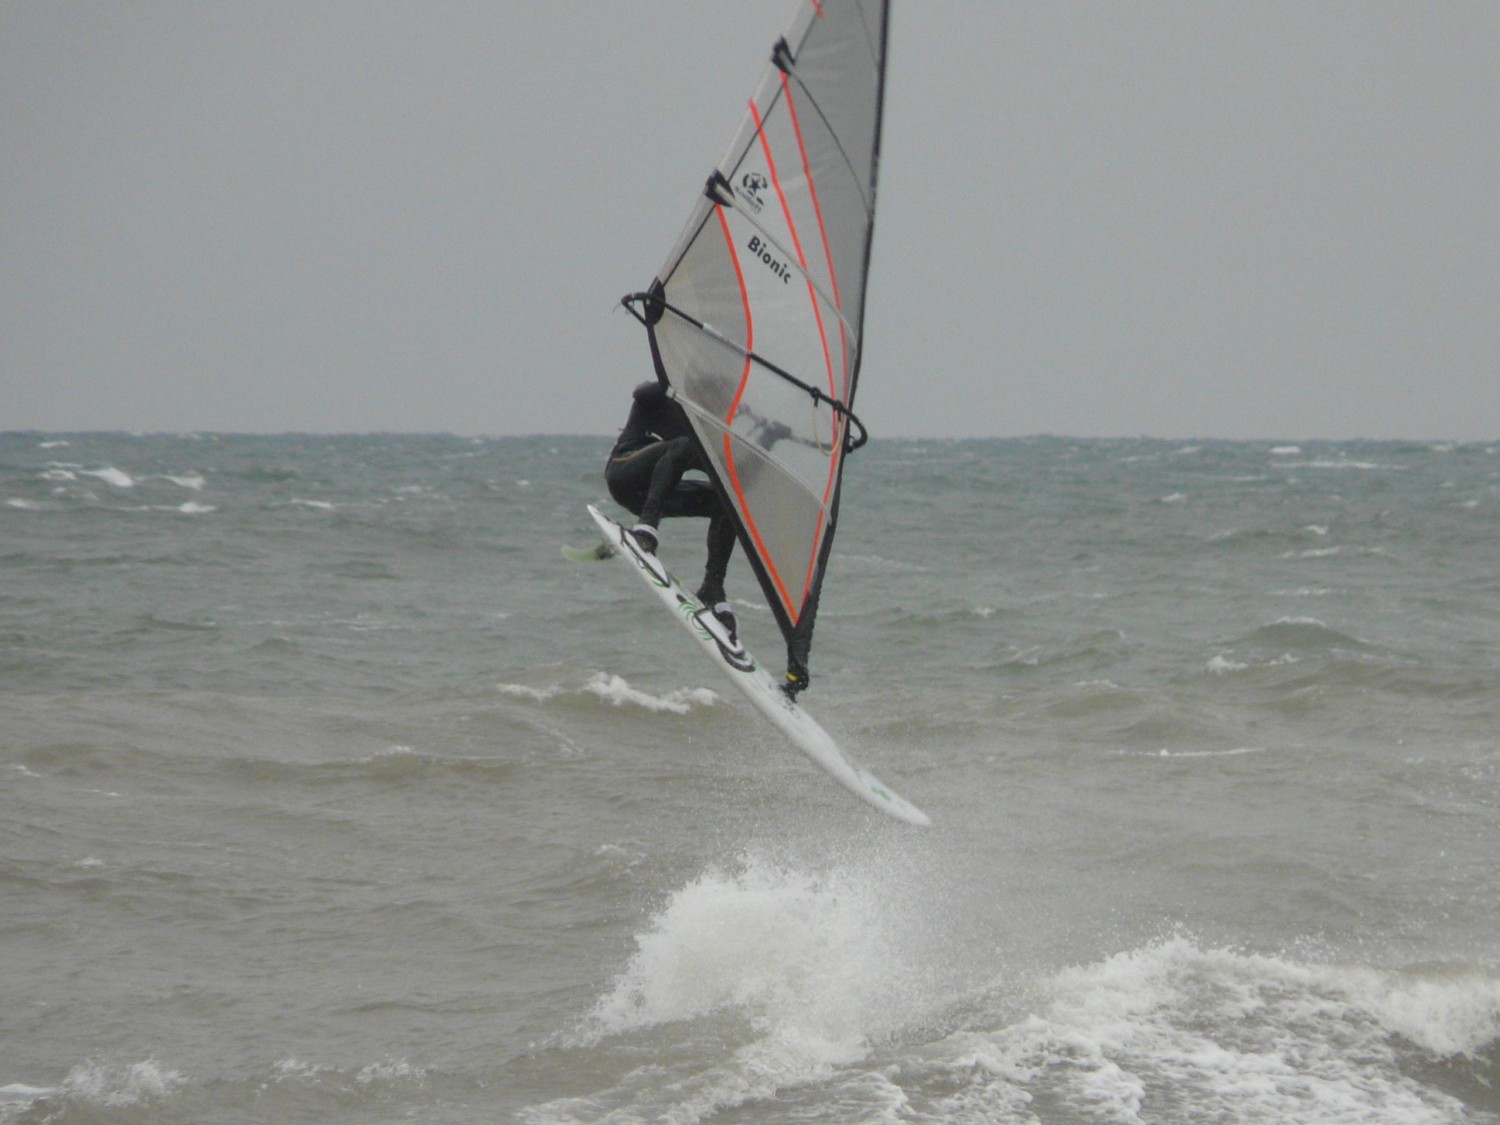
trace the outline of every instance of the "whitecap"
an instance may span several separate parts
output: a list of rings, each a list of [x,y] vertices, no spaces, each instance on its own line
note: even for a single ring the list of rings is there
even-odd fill
[[[273,1081],[279,1083],[290,1079],[313,1077],[327,1072],[331,1069],[293,1056],[278,1060],[273,1067]]]
[[[195,472],[184,475],[164,474],[162,478],[181,487],[200,492],[205,487],[206,481],[202,475]]]
[[[764,1037],[741,1052],[778,1071],[779,1082],[864,1057],[871,1037],[903,1019],[906,1009],[898,982],[910,979],[912,966],[904,963],[891,933],[890,884],[876,873],[851,868],[814,873],[751,856],[733,873],[714,865],[676,892],[637,940],[634,956],[590,1014],[578,1038],[584,1043],[627,1032],[729,1011],[749,1018]]]
[[[68,1097],[97,1105],[115,1108],[135,1106],[143,1102],[164,1098],[186,1083],[182,1074],[163,1065],[154,1058],[127,1065],[102,1063],[91,1060],[72,1069],[63,1081],[62,1092]]]
[[[112,466],[97,470],[80,470],[80,475],[95,477],[113,486],[121,489],[134,487],[135,483],[134,479],[124,472]]]
[[[497,689],[503,694],[527,698],[537,702],[545,702],[557,696],[562,689],[556,686],[545,688],[535,688],[527,685],[506,683],[496,684]]]
[[[1248,664],[1232,660],[1221,654],[1215,656],[1209,660],[1206,666],[1206,671],[1215,675],[1222,675],[1245,670],[1250,666]]]
[[[20,498],[8,498],[5,505],[14,509],[31,511],[40,510],[40,505],[32,501]]]
[[[11,1083],[0,1087],[0,1121],[11,1122],[19,1119],[19,1115],[39,1102],[57,1096],[60,1091],[54,1088],[32,1086],[21,1083]]]
[[[911,1067],[935,1067],[962,1081],[965,1101],[1009,1099],[1022,1113],[1041,1096],[1103,1121],[1141,1121],[1148,1090],[1171,1091],[1173,1120],[1298,1121],[1306,1122],[1399,1121],[1412,1125],[1468,1119],[1461,1101],[1414,1076],[1401,1058],[1402,1040],[1440,1061],[1482,1050],[1500,1034],[1500,980],[1485,970],[1394,971],[1299,964],[1280,957],[1198,947],[1189,939],[1177,938],[1056,974],[1043,986],[1034,1013],[989,1031],[962,1031],[947,1038]]]
[[[703,688],[678,689],[663,696],[654,696],[631,687],[621,676],[602,673],[597,674],[581,689],[619,707],[627,705],[638,706],[655,713],[664,712],[686,714],[696,706],[711,706],[719,702],[719,696],[713,691]]]
[[[426,1069],[412,1064],[405,1059],[383,1061],[365,1066],[357,1074],[355,1080],[360,1086],[368,1086],[378,1083],[388,1083],[415,1080],[419,1085],[423,1083],[427,1073]]]
[[[176,510],[185,514],[205,514],[210,513],[216,510],[216,506],[189,501],[178,506]]]
[[[330,511],[335,509],[335,504],[326,501],[295,498],[290,500],[290,505],[304,507],[319,510],[326,510]]]
[[[1226,749],[1185,750],[1174,751],[1167,748],[1160,749],[1154,756],[1161,758],[1188,759],[1234,757],[1265,752],[1263,748],[1251,747],[1238,747]]]

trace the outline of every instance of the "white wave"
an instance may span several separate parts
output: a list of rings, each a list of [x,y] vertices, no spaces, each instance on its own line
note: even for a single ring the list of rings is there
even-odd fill
[[[837,1068],[865,1059],[873,1042],[913,1017],[909,994],[920,967],[900,952],[900,881],[849,868],[817,873],[750,857],[733,873],[714,866],[677,891],[636,941],[636,952],[572,1040],[575,1048],[684,1021],[729,1021],[742,1045],[724,1052],[723,1061],[682,1080],[665,1081],[657,1068],[627,1078],[620,1087],[590,1096],[590,1105],[625,1104],[643,1120],[701,1121],[721,1111],[833,1076]],[[522,1119],[539,1122],[574,1119],[575,1099],[530,1108]]]
[[[59,466],[52,466],[40,474],[41,479],[56,482],[71,482],[77,479],[75,472],[68,468]]]
[[[175,510],[184,514],[196,515],[197,514],[207,514],[215,511],[217,506],[188,501],[176,507]]]
[[[292,1079],[313,1077],[330,1071],[330,1068],[292,1056],[277,1061],[274,1065],[272,1081],[278,1083]]]
[[[1158,751],[1153,756],[1161,758],[1190,759],[1233,757],[1264,753],[1264,748],[1248,747],[1236,747],[1231,749],[1175,751],[1164,748]]]
[[[305,507],[318,510],[335,510],[335,504],[325,501],[294,498],[288,502],[293,506]]]
[[[91,1060],[73,1068],[65,1078],[59,1093],[65,1098],[99,1106],[114,1108],[130,1107],[166,1098],[187,1082],[183,1075],[153,1058],[130,1064],[114,1064]]]
[[[1274,667],[1301,664],[1301,658],[1289,653],[1284,653],[1276,657],[1253,665],[1247,662],[1237,661],[1228,656],[1220,654],[1210,659],[1205,667],[1205,671],[1213,675],[1229,675],[1247,670],[1252,667]]]
[[[355,1077],[356,1084],[363,1086],[414,1081],[418,1086],[424,1083],[427,1073],[427,1069],[412,1064],[404,1059],[390,1059],[363,1067]]]
[[[200,492],[205,486],[206,482],[204,477],[200,474],[195,472],[183,475],[163,474],[161,478],[181,487]]]
[[[1410,1043],[1439,1061],[1486,1051],[1500,1036],[1500,976],[1480,968],[1412,972],[1300,964],[1283,958],[1199,947],[1186,938],[1176,938],[1088,966],[1066,969],[1041,985],[1031,1015],[992,1031],[961,1030],[938,1045],[934,1061],[951,1076],[970,1076],[964,1096],[974,1098],[976,1074],[988,1077],[977,1086],[995,1105],[1059,1101],[1101,1121],[1296,1121],[1308,1124],[1376,1120],[1415,1125],[1468,1119],[1462,1102],[1412,1076],[1400,1057]],[[935,1120],[957,1105],[950,1095],[931,1108]],[[1148,1111],[1152,1105],[1173,1107],[1166,1118]]]
[[[6,1125],[19,1120],[35,1106],[57,1096],[59,1092],[58,1088],[32,1086],[17,1082],[0,1086],[0,1122]]]
[[[702,688],[677,689],[664,696],[654,696],[631,687],[621,676],[600,672],[583,686],[582,690],[607,701],[617,707],[628,705],[641,707],[652,712],[688,713],[696,706],[713,706],[721,698],[711,690]]]
[[[134,479],[121,470],[112,466],[97,470],[79,470],[79,475],[95,477],[115,487],[123,489],[134,487],[135,483]]]
[[[10,498],[6,500],[6,506],[18,510],[22,510],[31,511],[40,510],[41,506],[35,502],[20,498]]]
[[[1223,675],[1246,670],[1249,666],[1248,664],[1230,659],[1226,656],[1219,654],[1210,659],[1206,666],[1206,671],[1215,675]]]
[[[545,702],[557,696],[563,690],[557,686],[546,688],[535,688],[527,685],[503,683],[495,685],[502,694],[518,696],[530,699],[536,702]]]
[[[823,1040],[830,1055],[843,1059],[857,1058],[863,1049],[862,1011],[891,969],[880,947],[881,922],[875,904],[845,880],[754,862],[736,874],[713,867],[677,892],[638,940],[636,954],[590,1016],[597,1037],[700,1017],[729,1008]]]
[[[1289,469],[1384,471],[1405,471],[1406,466],[1375,462],[1324,458],[1311,460],[1280,462],[1277,467]]]
[[[1351,999],[1375,1017],[1383,1028],[1403,1037],[1439,1059],[1473,1057],[1500,1039],[1500,981],[1493,972],[1471,966],[1432,966],[1412,972],[1393,973],[1371,969],[1346,969],[1341,973],[1343,987]]]
[[[715,706],[721,699],[714,691],[703,688],[680,688],[659,697],[636,689],[620,676],[599,672],[575,691],[579,693],[597,697],[617,707],[634,706],[655,713],[687,714],[695,707]],[[571,690],[559,685],[540,688],[524,684],[498,683],[495,688],[503,694],[528,699],[538,703],[545,703]]]

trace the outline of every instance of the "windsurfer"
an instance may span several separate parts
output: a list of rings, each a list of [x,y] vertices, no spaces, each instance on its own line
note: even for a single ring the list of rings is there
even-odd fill
[[[734,527],[714,486],[708,480],[684,477],[690,469],[706,470],[692,441],[690,425],[682,408],[659,382],[644,382],[634,389],[630,413],[610,455],[604,476],[611,496],[639,519],[631,531],[643,549],[654,554],[659,542],[658,528],[662,518],[708,518],[707,557],[703,581],[696,594],[733,637],[738,625],[725,595],[724,582],[735,541]]]

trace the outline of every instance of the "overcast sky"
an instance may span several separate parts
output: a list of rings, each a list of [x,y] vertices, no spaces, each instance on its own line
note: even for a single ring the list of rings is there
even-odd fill
[[[651,375],[643,331],[615,303],[659,269],[793,8],[787,0],[436,3],[432,2],[0,2],[0,429],[188,431],[451,431],[464,434],[611,433],[622,423],[630,387]],[[882,171],[859,411],[874,436],[1145,435],[1175,438],[1500,438],[1500,3],[1474,2],[896,2],[892,24]]]

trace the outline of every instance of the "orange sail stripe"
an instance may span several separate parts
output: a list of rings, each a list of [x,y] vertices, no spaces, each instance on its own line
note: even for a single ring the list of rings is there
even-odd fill
[[[726,429],[723,438],[725,462],[729,471],[730,480],[747,531],[755,543],[758,553],[775,585],[791,620],[795,623],[799,615],[801,605],[794,604],[782,578],[773,563],[750,512],[739,476],[733,450],[731,430]],[[715,210],[735,272],[741,296],[745,318],[746,330],[745,350],[748,354],[753,348],[753,318],[743,273],[723,205],[716,205]],[[730,425],[737,414],[748,382],[752,361],[747,354],[738,387],[725,420],[726,427]]]
[[[756,130],[792,240],[799,264],[807,281],[808,293],[822,347],[830,396],[837,397],[831,353],[816,288],[813,283],[795,220],[792,215],[758,107],[752,101],[749,106],[756,125]],[[804,603],[810,595],[825,522],[821,507],[805,571],[802,598]],[[794,110],[790,115],[810,190],[812,181],[800,128]],[[836,481],[837,453],[830,459],[830,474],[822,501],[825,505]],[[781,78],[784,96],[791,110],[790,89],[784,73]],[[835,422],[835,437],[838,428]],[[815,192],[813,197],[816,208]]]
[[[781,81],[798,146],[825,254],[835,308],[842,311],[837,274],[814,178],[790,83],[784,72]],[[836,387],[825,334],[824,339],[825,358],[827,357],[830,395],[845,402],[850,374],[846,323],[840,315],[839,323],[843,388]],[[826,505],[837,484],[844,430],[847,424],[841,415],[836,414],[833,433],[835,451],[830,460],[823,501]],[[814,537],[815,551],[810,559],[805,580],[805,590],[811,591],[818,552],[815,545],[822,543],[824,513],[821,509]],[[822,332],[822,320],[819,314],[819,327]]]

